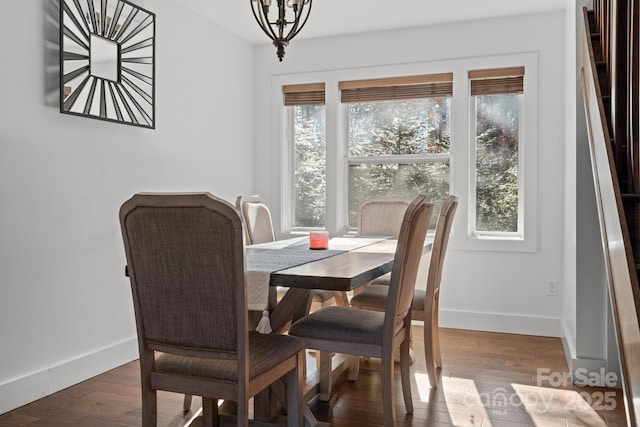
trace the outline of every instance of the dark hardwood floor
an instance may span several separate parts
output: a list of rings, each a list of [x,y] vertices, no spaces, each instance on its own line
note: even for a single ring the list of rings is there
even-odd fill
[[[416,361],[412,366],[414,414],[405,414],[398,369],[396,370],[397,420],[399,426],[448,426],[499,427],[536,426],[541,427],[626,426],[622,391],[618,388],[576,387],[561,378],[568,372],[560,339],[451,329],[442,329],[441,338],[443,365],[440,388],[434,389],[429,387],[425,366],[420,328],[414,328]],[[138,363],[132,362],[101,375],[0,416],[0,426],[141,426],[140,393]],[[329,402],[312,401],[309,406],[320,421],[328,421],[335,427],[382,426],[380,365],[375,360],[363,361],[358,381],[340,380]],[[159,417],[158,426],[199,426],[199,420],[192,421],[197,414],[199,399],[195,398],[190,412],[182,413],[182,395],[160,392],[158,407]],[[310,372],[314,369],[314,358],[308,358]]]

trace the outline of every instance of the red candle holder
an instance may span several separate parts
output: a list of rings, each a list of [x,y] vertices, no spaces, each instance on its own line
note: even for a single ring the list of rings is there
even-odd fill
[[[328,231],[311,231],[309,234],[309,245],[310,249],[328,249],[329,243],[329,235]]]

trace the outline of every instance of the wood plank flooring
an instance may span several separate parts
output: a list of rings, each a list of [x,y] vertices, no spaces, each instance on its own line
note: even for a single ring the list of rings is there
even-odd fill
[[[448,427],[452,426],[495,427],[535,426],[539,427],[626,426],[622,391],[618,389],[574,386],[569,382],[562,384],[561,377],[568,372],[561,343],[557,338],[539,337],[450,329],[441,329],[443,365],[440,388],[430,389],[425,369],[421,327],[414,327],[414,348],[416,359],[412,367],[413,414],[405,414],[398,369],[396,373],[397,424],[401,426]],[[86,426],[141,426],[139,367],[135,361],[0,416],[0,426]],[[362,362],[359,379],[355,382],[340,379],[329,402],[311,401],[310,406],[317,419],[338,427],[373,427],[382,425],[380,365],[376,360]],[[199,400],[195,398],[190,412],[182,413],[182,395],[158,392],[158,427],[197,426],[200,420],[196,418]],[[309,357],[308,370],[313,375],[314,359]]]

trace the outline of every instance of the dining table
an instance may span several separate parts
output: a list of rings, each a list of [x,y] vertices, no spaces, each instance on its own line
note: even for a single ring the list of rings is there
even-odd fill
[[[261,311],[268,316],[273,333],[285,333],[289,324],[308,314],[311,301],[311,290],[320,289],[341,292],[352,291],[391,271],[396,249],[397,239],[387,236],[344,236],[331,238],[326,249],[310,249],[309,244],[309,236],[305,235],[277,241],[247,246],[245,252],[245,262],[247,277],[248,308],[252,311]],[[262,421],[269,421],[273,416],[273,400],[263,394],[255,400],[254,417]],[[318,394],[320,387],[318,374],[310,382],[308,377],[305,390],[305,403]],[[332,371],[334,379],[347,368],[346,358],[335,362]],[[303,405],[306,425],[326,425],[318,423],[306,404]],[[279,286],[288,288],[283,297],[277,302],[273,290]],[[428,236],[423,251],[423,258],[428,259],[430,254],[432,238]]]
[[[306,314],[310,299],[310,290],[317,289],[342,292],[351,291],[392,270],[395,253],[396,240],[389,237],[336,237],[329,239],[328,249],[320,250],[309,248],[309,238],[306,236],[247,246],[245,254],[247,275],[248,308],[252,311],[268,311],[273,332],[284,332],[288,322],[293,321]],[[278,302],[273,291],[278,286],[289,288],[283,298]]]

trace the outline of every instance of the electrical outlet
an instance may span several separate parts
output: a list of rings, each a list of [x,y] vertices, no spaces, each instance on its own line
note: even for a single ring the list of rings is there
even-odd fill
[[[559,291],[558,288],[559,286],[558,281],[554,280],[548,280],[547,283],[547,295],[550,296],[557,296]]]

